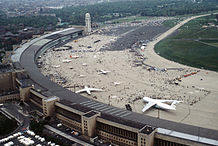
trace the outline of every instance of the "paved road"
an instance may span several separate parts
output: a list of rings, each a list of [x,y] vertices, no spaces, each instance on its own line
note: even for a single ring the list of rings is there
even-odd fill
[[[29,127],[29,125],[30,121],[28,116],[22,113],[18,106],[16,104],[10,103],[6,103],[5,102],[4,107],[3,106],[0,110],[7,114],[10,117],[16,119],[19,124],[18,128],[14,131],[10,135],[14,133],[16,133],[22,131],[22,129],[25,129],[23,128],[28,129]]]
[[[46,127],[47,129],[52,131],[59,135],[60,135],[72,141],[80,144],[86,146],[94,146],[90,144],[75,138],[65,133],[63,133],[63,132],[48,125],[45,125],[45,129]]]

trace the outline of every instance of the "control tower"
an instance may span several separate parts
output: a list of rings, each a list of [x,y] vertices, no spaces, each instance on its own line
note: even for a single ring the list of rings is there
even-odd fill
[[[85,20],[86,28],[85,29],[86,33],[90,33],[91,31],[91,17],[89,13],[86,13],[85,16]]]

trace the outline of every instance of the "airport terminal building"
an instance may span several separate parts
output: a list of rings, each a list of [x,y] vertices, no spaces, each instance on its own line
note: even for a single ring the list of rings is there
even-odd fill
[[[40,72],[38,68],[41,64],[37,64],[37,58],[48,50],[64,44],[83,36],[83,29],[71,28],[45,35],[30,41],[17,49],[12,57],[13,67],[10,65],[0,65],[0,82],[4,84],[0,84],[0,102],[11,100],[19,100],[24,102],[31,106],[35,110],[37,114],[43,117],[53,116],[60,120],[64,125],[77,131],[83,135],[92,143],[94,138],[98,137],[98,138],[112,143],[116,145],[123,145],[148,146],[152,145],[159,146],[174,146],[197,145],[218,145],[218,131],[170,121],[159,119],[110,106],[87,98],[78,94],[74,93],[51,81]]]

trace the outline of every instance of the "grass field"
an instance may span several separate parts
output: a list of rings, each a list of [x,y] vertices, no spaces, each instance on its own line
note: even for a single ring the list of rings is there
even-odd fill
[[[208,69],[211,70],[218,71],[218,20],[217,20],[215,15],[210,15],[212,16],[203,17],[193,20],[189,22],[180,28],[179,27],[178,31],[169,37],[159,42],[155,47],[155,52],[168,59],[171,60],[184,64],[195,67]]]
[[[14,131],[17,127],[17,122],[13,119],[9,120],[11,119],[9,119],[1,113],[0,114],[0,136],[3,136],[9,134]]]

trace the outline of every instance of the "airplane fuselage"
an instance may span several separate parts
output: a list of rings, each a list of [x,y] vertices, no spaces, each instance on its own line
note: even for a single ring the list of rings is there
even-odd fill
[[[148,97],[144,97],[143,99],[146,103],[150,103],[151,105],[151,102],[154,106],[155,107],[160,109],[169,110],[176,110],[175,106],[171,104],[172,105],[166,104],[168,103],[172,103],[176,101],[171,100],[173,101],[169,101],[166,103],[162,102],[161,100],[149,98]]]

